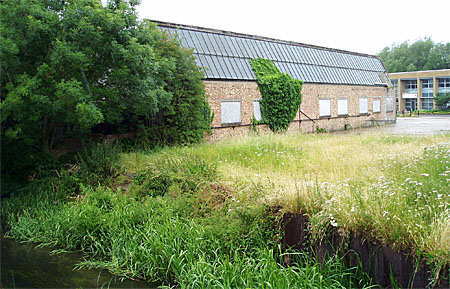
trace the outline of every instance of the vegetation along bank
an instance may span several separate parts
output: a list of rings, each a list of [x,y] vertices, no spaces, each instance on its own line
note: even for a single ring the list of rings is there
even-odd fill
[[[345,266],[339,257],[327,257],[321,265],[305,253],[292,251],[279,245],[283,235],[280,229],[281,213],[303,213],[309,217],[312,237],[323,240],[334,227],[339,229],[341,236],[353,231],[364,234],[365,238],[387,245],[396,250],[405,250],[417,260],[426,260],[437,275],[449,263],[448,220],[448,193],[449,157],[448,136],[412,137],[401,136],[323,135],[267,135],[231,140],[214,144],[154,149],[131,150],[125,146],[95,145],[83,151],[61,168],[36,178],[2,201],[2,218],[7,224],[7,236],[56,248],[58,252],[81,250],[87,259],[78,266],[105,268],[118,275],[142,279],[164,286],[179,286],[183,288],[362,288],[371,286],[370,279],[358,269]]]

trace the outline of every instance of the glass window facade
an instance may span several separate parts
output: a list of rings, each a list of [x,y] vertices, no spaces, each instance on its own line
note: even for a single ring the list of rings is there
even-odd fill
[[[425,88],[433,88],[433,83],[432,79],[424,79],[426,80],[422,80],[422,87]]]
[[[405,110],[409,111],[413,111],[417,110],[417,99],[405,99]]]
[[[450,93],[450,78],[440,78],[439,80],[438,78],[439,86],[439,94],[445,94]]]
[[[439,81],[439,88],[449,88],[450,90],[450,78],[440,78]]]
[[[433,108],[433,99],[431,98],[422,98],[421,101],[421,109],[424,110],[432,110]]]
[[[422,97],[427,98],[432,98],[433,96],[433,80],[431,79],[426,79],[421,81],[422,83]]]
[[[417,81],[415,80],[406,80],[405,83],[405,89],[408,90],[417,90]]]
[[[405,93],[412,94],[418,93],[417,92],[417,81],[415,80],[406,80],[404,81],[405,89]]]

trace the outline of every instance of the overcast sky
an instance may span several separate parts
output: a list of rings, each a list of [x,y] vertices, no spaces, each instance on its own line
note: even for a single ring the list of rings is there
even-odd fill
[[[392,44],[409,40],[413,41],[428,36],[437,42],[450,42],[450,0],[430,0],[426,1],[408,0],[318,0],[298,1],[279,0],[275,1],[235,0],[222,1],[204,0],[141,0],[141,4],[138,10],[140,16],[148,19],[199,26],[281,39],[371,54],[375,54],[385,47]]]

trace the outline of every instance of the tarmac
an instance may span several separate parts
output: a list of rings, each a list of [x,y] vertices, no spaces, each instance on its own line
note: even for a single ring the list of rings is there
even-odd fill
[[[450,134],[450,115],[424,115],[417,117],[398,117],[395,124],[390,124],[382,126],[375,128],[373,127],[369,128],[357,129],[348,131],[346,132],[361,133],[383,133],[397,135],[425,135],[446,134]]]

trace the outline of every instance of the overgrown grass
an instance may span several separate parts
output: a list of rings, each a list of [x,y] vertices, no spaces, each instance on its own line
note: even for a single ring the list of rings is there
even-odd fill
[[[345,180],[336,184],[328,184],[320,188],[322,194],[316,194],[315,198],[322,200],[320,211],[313,216],[314,226],[318,231],[323,226],[337,226],[348,231],[361,232],[367,237],[399,250],[403,250],[425,259],[438,267],[450,263],[450,253],[449,201],[450,197],[449,192],[450,157],[448,144],[442,144],[426,148],[420,155],[406,161],[401,159],[392,161],[379,168],[382,173],[374,182],[367,184],[354,183]]]
[[[82,162],[43,180],[33,181],[22,193],[2,203],[2,218],[9,223],[9,235],[17,239],[35,242],[65,250],[83,250],[88,260],[79,266],[101,267],[123,276],[143,279],[160,284],[189,288],[364,288],[369,284],[356,269],[346,269],[337,257],[320,266],[303,254],[292,254],[290,267],[283,266],[283,253],[279,247],[280,233],[276,228],[277,220],[267,211],[270,206],[281,206],[284,212],[304,212],[310,216],[316,237],[322,237],[330,226],[338,226],[342,232],[363,231],[368,237],[398,249],[408,249],[438,266],[449,263],[448,179],[450,174],[448,136],[429,136],[425,137],[370,135],[270,135],[230,140],[214,144],[203,144],[192,147],[174,147],[148,151],[122,153],[118,159],[114,148],[95,148],[100,153],[84,152],[84,167]]]
[[[91,267],[105,268],[116,274],[131,278],[139,278],[169,287],[176,285],[182,288],[340,288],[367,287],[367,279],[361,279],[362,274],[355,269],[347,269],[339,258],[334,258],[321,265],[314,262],[305,255],[292,253],[292,266],[283,266],[283,255],[278,244],[279,233],[274,227],[274,221],[263,206],[252,205],[250,201],[245,205],[236,205],[237,200],[227,197],[225,188],[221,191],[209,180],[211,174],[203,174],[204,185],[188,192],[184,191],[179,194],[143,195],[141,191],[127,194],[101,186],[81,186],[81,190],[75,198],[70,199],[49,188],[54,184],[48,183],[49,194],[45,191],[23,194],[9,200],[5,213],[11,228],[8,235],[17,239],[62,249],[57,252],[80,250],[85,253],[89,261],[81,262],[78,267]],[[207,186],[223,197],[208,199],[201,193]],[[162,163],[155,172],[156,177],[162,168],[174,169],[172,161]],[[179,175],[187,174],[191,170],[196,170],[195,160],[193,166],[185,165]],[[23,200],[33,200],[23,207]],[[178,176],[173,181],[180,181]]]
[[[168,148],[157,154],[134,153],[122,155],[122,165],[128,170],[133,171],[163,155],[181,155],[188,154],[206,159],[218,164],[217,169],[222,178],[222,182],[233,188],[233,197],[246,201],[247,191],[259,191],[259,198],[255,201],[267,205],[281,205],[285,211],[295,212],[300,211],[309,214],[316,225],[317,233],[324,231],[320,226],[336,225],[345,231],[362,230],[379,242],[390,245],[398,249],[406,249],[426,258],[430,261],[441,264],[450,262],[449,221],[448,214],[449,194],[449,135],[423,137],[419,136],[361,135],[350,134],[346,135],[273,135],[235,139],[213,144],[208,144],[192,147]]]

